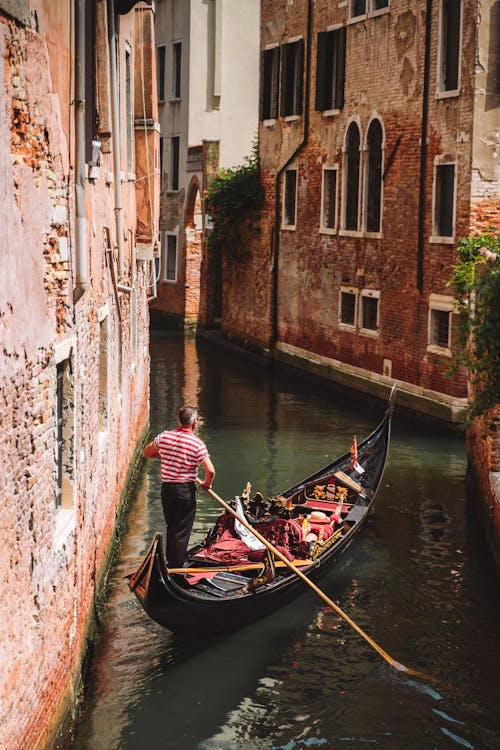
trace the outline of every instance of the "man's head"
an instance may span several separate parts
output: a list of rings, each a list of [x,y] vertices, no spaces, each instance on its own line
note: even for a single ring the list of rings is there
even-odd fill
[[[198,412],[195,406],[185,405],[179,410],[178,416],[179,422],[181,426],[185,427],[194,426],[194,425],[198,419]]]

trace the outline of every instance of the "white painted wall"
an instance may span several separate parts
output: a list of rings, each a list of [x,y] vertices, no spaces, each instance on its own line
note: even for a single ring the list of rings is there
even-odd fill
[[[233,167],[243,163],[244,158],[250,154],[253,141],[256,137],[258,126],[259,59],[260,31],[260,0],[207,0],[191,0],[191,22],[189,72],[189,126],[188,137],[189,145],[199,144],[205,139],[220,139],[220,156],[221,166]],[[219,109],[214,109],[211,94],[212,68],[210,64],[210,34],[209,21],[217,3],[220,8],[221,29],[218,36],[217,61],[220,67],[220,96]]]

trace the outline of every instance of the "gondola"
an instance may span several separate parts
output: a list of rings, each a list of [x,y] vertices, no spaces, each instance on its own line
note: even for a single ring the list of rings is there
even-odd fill
[[[183,568],[168,571],[162,549],[162,534],[157,532],[145,556],[136,571],[126,576],[130,588],[150,618],[170,631],[193,635],[215,633],[244,626],[283,607],[307,589],[306,583],[257,541],[226,509],[207,534],[203,542],[190,549]],[[355,438],[350,449],[340,457],[275,497],[266,499],[258,492],[252,496],[250,484],[234,502],[240,516],[283,554],[312,582],[317,583],[331,570],[353,541],[374,502],[383,474],[388,454],[395,387],[391,391],[386,413],[378,427],[357,446]]]

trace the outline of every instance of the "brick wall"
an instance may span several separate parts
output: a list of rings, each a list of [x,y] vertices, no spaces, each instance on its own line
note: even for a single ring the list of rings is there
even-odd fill
[[[11,750],[49,747],[60,722],[74,700],[94,607],[115,533],[115,523],[131,462],[148,422],[149,369],[147,296],[150,272],[149,262],[135,261],[132,238],[136,225],[134,181],[124,184],[124,221],[127,238],[122,283],[134,286],[134,293],[121,295],[121,324],[105,240],[107,227],[113,249],[116,240],[113,183],[105,179],[104,160],[97,175],[86,183],[88,287],[77,303],[73,303],[75,264],[73,154],[71,135],[74,115],[69,100],[71,68],[60,69],[60,59],[70,60],[71,22],[69,9],[41,3],[38,9],[39,28],[50,28],[58,43],[51,43],[35,29],[22,27],[0,14],[0,47],[3,57],[0,91],[0,180],[2,188],[0,254],[3,269],[0,279],[0,418],[3,438],[0,445],[1,496],[0,511],[0,596],[3,602],[0,629],[0,747]],[[63,376],[69,394],[64,403],[67,486],[61,509],[56,509],[57,474],[56,453],[56,368],[60,360],[72,363]],[[134,13],[122,18],[122,32],[133,40]],[[107,351],[102,346],[100,328],[107,319]],[[108,402],[104,430],[102,414],[103,401]],[[107,361],[105,381],[102,362]]]
[[[388,369],[392,378],[460,400],[466,396],[466,379],[463,370],[449,378],[450,357],[429,347],[429,309],[431,294],[452,298],[448,283],[456,257],[453,243],[432,241],[434,163],[441,158],[455,161],[457,178],[455,237],[465,236],[470,232],[471,156],[474,101],[475,21],[473,4],[464,3],[460,96],[436,99],[439,5],[434,3],[430,55],[429,106],[421,276],[419,280],[419,196],[425,27],[425,12],[407,0],[391,2],[390,12],[347,25],[345,105],[338,113],[327,117],[314,109],[317,33],[347,21],[347,3],[314,2],[311,41],[311,84],[308,134],[304,115],[287,121],[284,117],[260,126],[259,145],[266,200],[260,223],[260,236],[253,236],[238,253],[228,253],[224,261],[224,331],[241,339],[254,339],[265,348],[272,338],[273,296],[273,260],[278,264],[277,303],[277,342],[365,369],[367,373],[381,374]],[[374,116],[380,119],[384,133],[383,227],[379,237],[360,231],[357,236],[340,231],[320,233],[322,165],[338,166],[339,197],[337,208],[340,214],[344,140],[347,128],[353,119],[358,123],[363,140]],[[292,5],[273,0],[262,3],[261,48],[301,36],[307,48],[307,0],[299,0]],[[379,335],[367,335],[338,326],[340,285],[379,291]],[[273,239],[275,176],[298,148],[290,166],[298,170],[297,229],[280,232],[277,258]]]

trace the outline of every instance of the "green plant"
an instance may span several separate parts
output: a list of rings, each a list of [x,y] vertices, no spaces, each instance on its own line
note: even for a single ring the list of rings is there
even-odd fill
[[[212,179],[204,195],[206,209],[212,219],[213,227],[209,239],[209,249],[219,248],[223,249],[233,245],[235,234],[243,225],[248,228],[252,223],[252,215],[261,205],[264,199],[264,190],[260,181],[260,170],[257,144],[254,144],[251,156],[246,158],[243,165],[232,169],[226,168],[219,171]]]
[[[458,311],[457,337],[453,352],[454,356],[453,373],[461,364],[467,368],[471,390],[466,420],[468,425],[474,417],[485,416],[491,425],[492,411],[500,402],[500,237],[492,230],[478,236],[465,238],[456,243],[460,261],[454,268],[454,274],[449,284],[453,287]]]

